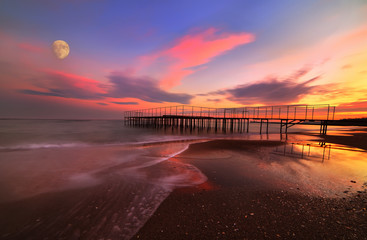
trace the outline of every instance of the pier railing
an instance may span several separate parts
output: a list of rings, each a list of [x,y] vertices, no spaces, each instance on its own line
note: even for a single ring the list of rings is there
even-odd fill
[[[174,116],[205,118],[235,118],[281,120],[279,119],[314,120],[334,120],[335,116],[335,106],[331,106],[328,104],[320,104],[316,105],[289,105],[267,106],[257,106],[233,108],[214,108],[194,106],[184,105],[161,107],[128,111],[124,112],[124,118],[135,117],[151,117]]]

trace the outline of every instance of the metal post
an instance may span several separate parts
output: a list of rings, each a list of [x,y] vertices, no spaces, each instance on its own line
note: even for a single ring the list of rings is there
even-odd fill
[[[296,118],[296,109],[297,107],[295,105],[294,118],[295,120]]]
[[[273,107],[272,105],[271,118],[273,118]]]
[[[261,119],[260,124],[260,134],[262,134],[262,123],[263,119]]]
[[[321,121],[320,126],[320,136],[322,132],[323,122],[323,121]]]
[[[305,121],[307,118],[307,113],[308,105],[306,105],[305,116]]]

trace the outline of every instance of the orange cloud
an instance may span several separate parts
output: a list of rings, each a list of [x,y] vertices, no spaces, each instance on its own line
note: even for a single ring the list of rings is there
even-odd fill
[[[179,39],[173,47],[167,49],[152,55],[146,56],[142,58],[146,63],[151,64],[155,61],[164,59],[168,63],[168,68],[163,76],[161,80],[161,85],[164,87],[172,87],[179,84],[184,77],[198,70],[197,67],[207,63],[215,57],[220,55],[240,45],[246,44],[254,41],[255,37],[253,34],[247,33],[232,34],[228,33],[219,33],[219,30],[215,28],[211,28],[203,32],[193,34],[189,34]]]
[[[367,101],[361,101],[359,102],[353,102],[342,104],[341,104],[338,106],[338,110],[340,111],[351,112],[349,111],[358,112],[364,112],[367,118]]]

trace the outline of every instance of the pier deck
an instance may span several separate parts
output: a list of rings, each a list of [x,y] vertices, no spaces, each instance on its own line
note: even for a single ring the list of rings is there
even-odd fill
[[[190,129],[201,128],[212,128],[217,131],[219,129],[225,132],[228,131],[249,132],[249,126],[251,122],[261,123],[259,129],[260,134],[264,133],[269,133],[269,124],[279,124],[280,128],[280,133],[287,133],[289,128],[297,124],[304,123],[320,124],[320,134],[326,135],[328,121],[334,120],[335,116],[335,107],[328,104],[321,105],[293,105],[271,106],[246,107],[234,108],[211,108],[183,105],[144,109],[128,111],[124,112],[124,121],[126,125],[133,126],[171,127],[190,128]]]

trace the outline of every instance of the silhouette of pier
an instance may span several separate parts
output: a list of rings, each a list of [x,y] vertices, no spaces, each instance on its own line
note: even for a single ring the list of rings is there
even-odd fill
[[[316,105],[292,105],[266,106],[227,108],[214,108],[184,105],[171,106],[127,111],[124,112],[124,121],[127,126],[146,126],[159,128],[176,127],[184,129],[204,129],[206,128],[224,132],[249,132],[250,123],[259,123],[259,133],[269,133],[269,124],[279,124],[279,129],[280,133],[287,133],[289,128],[299,123],[310,124],[315,124],[320,125],[320,135],[326,135],[328,122],[334,120],[335,114],[335,107],[328,104],[320,104]]]

